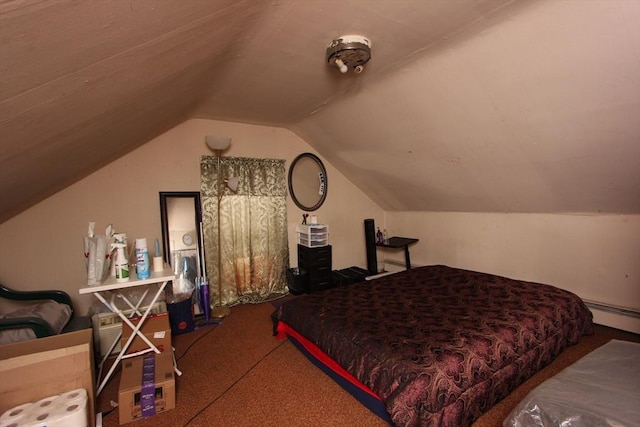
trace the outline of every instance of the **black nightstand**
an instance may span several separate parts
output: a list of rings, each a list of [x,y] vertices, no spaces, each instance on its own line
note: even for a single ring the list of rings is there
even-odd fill
[[[306,271],[306,289],[310,292],[320,291],[331,287],[332,283],[331,277],[332,269],[332,258],[331,245],[315,247],[307,247],[298,243],[298,266]]]

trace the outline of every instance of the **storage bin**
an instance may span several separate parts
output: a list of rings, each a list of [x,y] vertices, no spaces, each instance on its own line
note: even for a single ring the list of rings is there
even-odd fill
[[[301,268],[289,268],[287,271],[287,285],[291,294],[295,295],[299,295],[307,291],[308,291],[307,276],[307,271]]]
[[[334,286],[343,286],[348,285],[359,282],[365,280],[366,276],[368,275],[368,271],[354,266],[352,267],[339,270],[334,270],[332,273],[332,281]]]
[[[328,239],[329,229],[328,225],[318,224],[301,224],[296,227],[296,231],[298,238],[298,243],[307,247],[319,247],[329,245]]]

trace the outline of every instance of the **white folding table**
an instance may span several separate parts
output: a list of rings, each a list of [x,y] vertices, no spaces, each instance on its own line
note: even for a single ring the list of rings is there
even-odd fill
[[[97,389],[96,396],[101,392],[113,374],[119,363],[123,359],[147,353],[152,351],[159,354],[160,350],[141,332],[141,328],[148,316],[153,306],[162,294],[169,281],[175,280],[175,274],[168,268],[160,272],[152,271],[149,279],[138,279],[131,276],[130,281],[121,283],[117,282],[114,277],[109,277],[102,285],[89,286],[79,289],[80,294],[92,294],[112,312],[117,314],[133,331],[129,338],[122,346],[119,354]],[[122,291],[140,286],[144,286],[144,292],[134,305]],[[131,354],[126,353],[133,340],[137,335],[148,345],[147,349]],[[116,346],[121,337],[120,332],[102,359],[99,366],[98,380],[100,381],[103,367],[110,354]],[[143,314],[140,310],[140,306],[155,284],[159,284],[158,288]],[[117,299],[124,301],[128,307],[124,310],[132,310],[129,317],[116,304]],[[134,325],[129,318],[137,315],[142,318]]]

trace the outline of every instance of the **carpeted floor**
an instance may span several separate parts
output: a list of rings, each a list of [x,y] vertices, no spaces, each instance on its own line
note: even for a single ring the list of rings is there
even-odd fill
[[[134,422],[132,426],[301,426],[386,426],[385,422],[373,414],[311,363],[288,340],[278,340],[272,336],[271,314],[274,310],[274,303],[232,307],[232,314],[215,327],[205,327],[189,333],[172,337],[179,366],[184,375],[176,378],[176,408],[150,418]],[[640,336],[609,328],[598,326],[594,336],[586,337],[577,345],[569,348],[556,360],[521,386],[477,421],[475,427],[500,426],[504,418],[531,389],[589,352],[614,338],[640,342]],[[117,409],[111,412],[110,401],[118,402],[117,392],[120,370],[98,397],[97,408],[105,413],[102,426],[111,427],[119,425]]]

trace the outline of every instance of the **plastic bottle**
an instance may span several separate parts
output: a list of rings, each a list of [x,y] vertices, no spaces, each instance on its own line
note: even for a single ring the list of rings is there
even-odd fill
[[[381,231],[378,226],[376,236],[376,243],[381,244],[383,243],[383,235]]]
[[[182,258],[179,251],[174,251],[173,256],[173,272],[176,276],[180,275]],[[171,247],[175,247],[173,242]]]
[[[146,279],[150,277],[150,270],[149,255],[147,245],[147,238],[140,238],[136,240],[136,272],[139,279]]]
[[[124,244],[124,252],[126,258],[127,250],[126,233],[113,233],[113,237],[116,244]],[[111,269],[110,273],[112,277],[116,277],[116,271],[117,253],[113,253],[112,258]],[[112,249],[116,247],[112,245]],[[128,266],[128,259],[127,264]]]
[[[115,243],[111,246],[116,249],[117,253],[115,263],[115,276],[117,282],[127,282],[129,279],[129,267],[127,259],[124,250],[126,245],[122,243]]]
[[[383,231],[383,242],[384,244],[388,244],[389,242],[388,233],[387,235],[387,231],[385,228]]]

